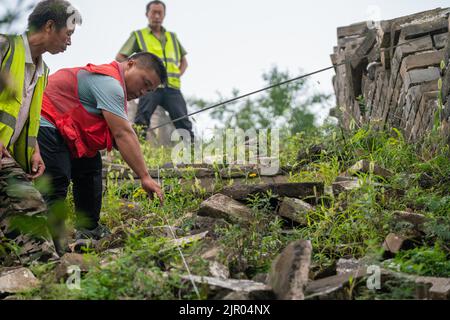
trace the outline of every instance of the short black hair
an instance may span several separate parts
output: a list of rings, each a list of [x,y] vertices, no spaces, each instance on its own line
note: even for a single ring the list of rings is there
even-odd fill
[[[147,12],[147,15],[150,10],[151,5],[157,5],[159,4],[163,6],[164,8],[164,13],[166,13],[166,7],[165,3],[159,0],[154,0],[150,2],[149,2],[146,7],[146,14]]]
[[[166,85],[168,80],[167,72],[163,62],[160,58],[153,54],[148,52],[139,52],[141,53],[136,53],[129,57],[128,61],[132,60],[137,62],[138,66],[155,70],[156,73],[160,79],[162,85]]]
[[[70,23],[77,24],[81,25],[81,16],[77,10],[71,5],[71,3],[65,0],[43,0],[38,3],[28,18],[28,29],[33,32],[41,30],[49,20],[54,21],[56,28],[58,31],[68,26],[69,18],[76,15],[76,19],[74,21],[70,21]]]

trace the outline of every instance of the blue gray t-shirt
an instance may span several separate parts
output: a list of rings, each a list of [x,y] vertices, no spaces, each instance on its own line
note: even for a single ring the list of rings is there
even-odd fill
[[[109,76],[91,73],[85,70],[80,70],[78,74],[78,92],[81,104],[89,113],[94,114],[101,115],[103,110],[110,112],[124,119],[128,120],[125,110],[125,98],[123,89],[119,81]],[[55,128],[55,126],[43,117],[41,115],[40,126],[43,127],[48,127]]]

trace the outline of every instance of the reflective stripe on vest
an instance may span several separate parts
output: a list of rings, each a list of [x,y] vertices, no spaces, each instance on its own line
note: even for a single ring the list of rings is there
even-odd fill
[[[23,95],[23,87],[25,76],[25,49],[22,36],[8,36],[9,47],[1,65],[1,70],[9,73],[12,83],[12,88],[4,90],[0,93],[0,140],[8,149],[14,158],[26,172],[30,173],[31,163],[31,158],[34,152],[39,128],[40,114],[43,94],[47,81],[49,71],[44,63],[44,75],[39,78],[34,89],[32,100],[30,106],[29,116],[23,129],[14,145],[9,144],[14,133],[16,123],[21,106]]]
[[[165,32],[166,41],[165,48],[162,48],[161,42],[151,33],[149,27],[135,32],[138,44],[141,51],[146,52],[151,52],[160,58],[163,62],[165,64],[168,76],[168,84],[170,88],[180,89],[181,85],[180,78],[180,70],[179,68],[181,60],[181,51],[175,34],[170,32]]]

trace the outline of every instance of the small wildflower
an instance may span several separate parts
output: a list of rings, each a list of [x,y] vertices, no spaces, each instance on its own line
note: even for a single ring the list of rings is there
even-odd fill
[[[144,195],[146,195],[146,191],[144,189],[140,188],[133,194],[133,198],[138,198]]]

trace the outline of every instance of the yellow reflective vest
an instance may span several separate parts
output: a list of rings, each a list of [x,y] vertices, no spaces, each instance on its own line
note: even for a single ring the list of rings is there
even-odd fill
[[[34,152],[37,142],[37,138],[39,127],[41,107],[44,90],[46,86],[49,70],[44,63],[44,75],[39,78],[35,86],[30,108],[28,119],[17,141],[13,144],[10,143],[14,132],[20,109],[22,104],[25,73],[25,49],[22,36],[7,36],[9,47],[3,59],[0,71],[8,73],[12,83],[12,87],[0,92],[0,140],[15,159],[27,173],[31,173],[31,158]]]
[[[147,28],[139,30],[135,32],[136,37],[140,50],[144,52],[149,52],[154,54],[160,58],[164,63],[168,74],[168,84],[170,88],[181,89],[180,74],[181,50],[175,33],[166,31],[165,34],[167,40],[164,49],[161,43],[151,32],[150,28]]]

